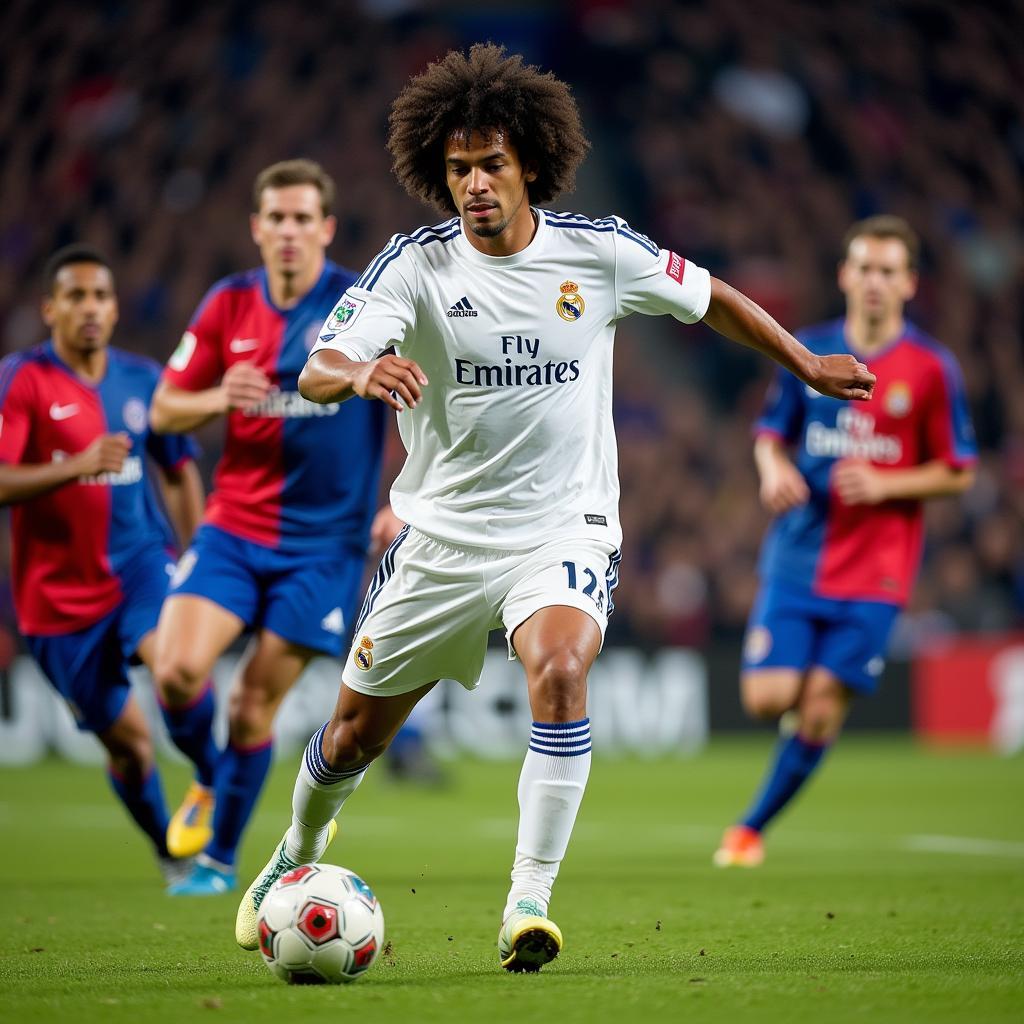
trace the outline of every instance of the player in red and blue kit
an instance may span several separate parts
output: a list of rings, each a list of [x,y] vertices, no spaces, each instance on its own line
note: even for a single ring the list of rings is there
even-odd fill
[[[334,235],[333,183],[317,164],[299,159],[271,166],[256,178],[251,226],[264,266],[224,279],[207,293],[167,366],[153,403],[152,422],[158,432],[192,430],[219,415],[226,415],[226,441],[203,522],[193,544],[180,560],[159,627],[156,678],[165,705],[187,715],[190,707],[209,698],[205,682],[217,657],[246,629],[255,633],[229,697],[229,740],[219,760],[212,788],[196,784],[171,823],[167,840],[177,856],[200,851],[192,877],[171,891],[188,895],[214,894],[234,887],[236,850],[270,766],[273,721],[278,705],[314,655],[338,656],[354,620],[376,503],[385,423],[382,403],[353,402],[323,406],[306,401],[297,391],[297,379],[324,320],[356,276],[326,260],[325,250]]]
[[[53,339],[0,361],[0,504],[11,505],[13,591],[19,628],[32,655],[71,709],[81,729],[93,731],[109,753],[109,779],[118,797],[153,845],[168,883],[179,879],[188,866],[171,858],[166,843],[167,813],[147,722],[132,694],[127,669],[131,661],[154,664],[155,630],[173,564],[174,536],[156,501],[146,463],[155,461],[166,504],[184,544],[190,537],[202,511],[202,486],[194,463],[195,445],[186,437],[153,435],[148,426],[148,406],[161,371],[157,363],[108,347],[118,313],[111,270],[99,252],[78,244],[56,252],[47,265],[43,315]],[[172,737],[196,763],[199,774],[211,773],[217,751],[206,738],[193,749],[187,737]]]
[[[727,830],[714,859],[719,866],[756,866],[763,861],[762,831],[805,784],[840,731],[853,695],[872,693],[877,688],[892,627],[910,595],[922,553],[923,499],[964,492],[972,483],[976,451],[960,370],[952,354],[903,318],[904,305],[915,293],[918,240],[908,224],[897,217],[879,216],[855,224],[848,233],[838,281],[847,303],[846,318],[800,332],[800,340],[818,355],[849,352],[864,362],[877,378],[872,401],[856,405],[810,393],[793,375],[778,372],[756,429],[755,454],[764,505],[777,517],[764,541],[760,565],[761,587],[745,638],[741,687],[745,708],[757,717],[787,716],[796,731],[782,737],[761,790],[739,823]]]

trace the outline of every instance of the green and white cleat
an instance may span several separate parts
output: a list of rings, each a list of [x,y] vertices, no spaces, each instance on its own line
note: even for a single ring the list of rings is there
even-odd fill
[[[247,950],[256,950],[259,946],[258,911],[271,887],[287,872],[303,866],[288,857],[285,852],[285,838],[282,838],[269,862],[254,880],[243,896],[237,911],[235,926],[235,938],[239,946]],[[332,819],[328,826],[326,850],[334,839],[338,830],[337,822]]]
[[[562,934],[556,924],[543,914],[539,905],[531,898],[518,901],[514,910],[503,922],[498,935],[498,949],[502,967],[509,972],[535,972],[558,956],[563,946]]]

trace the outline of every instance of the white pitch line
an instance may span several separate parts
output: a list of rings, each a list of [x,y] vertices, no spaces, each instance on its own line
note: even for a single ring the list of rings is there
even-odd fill
[[[897,836],[872,835],[801,830],[797,832],[787,831],[780,833],[781,847],[815,848],[823,850],[859,848],[876,850],[897,849],[910,853],[967,855],[989,857],[1024,858],[1024,842],[973,837],[924,834]],[[97,804],[54,803],[47,806],[44,810],[48,823],[71,829],[115,826],[124,820],[124,814],[114,801]],[[648,841],[686,845],[707,845],[720,835],[722,829],[716,825],[675,822],[654,822],[637,828]],[[352,833],[367,836],[402,836],[415,826],[400,816],[365,816],[349,814],[345,823]],[[518,819],[510,816],[505,818],[481,818],[462,826],[463,833],[491,840],[514,837]],[[620,834],[621,828],[610,823],[580,821],[574,830],[576,837],[585,841],[598,841]],[[18,824],[29,815],[22,805],[0,801],[0,824],[7,826]]]
[[[916,852],[959,854],[983,856],[1024,857],[1024,843],[1018,842],[971,837],[946,836],[942,835],[913,835],[905,837],[903,844],[904,848]]]

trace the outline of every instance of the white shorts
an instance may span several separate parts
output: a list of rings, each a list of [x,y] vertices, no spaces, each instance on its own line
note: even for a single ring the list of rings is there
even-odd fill
[[[604,635],[613,592],[618,580],[619,551],[612,544],[594,539],[564,539],[548,542],[530,550],[513,552],[451,546],[406,526],[386,552],[367,593],[341,677],[346,685],[357,692],[381,696],[401,694],[438,679],[454,679],[470,690],[478,685],[490,630],[504,626],[511,660],[515,655],[511,638],[516,628],[539,609],[559,605],[577,607],[592,617]]]

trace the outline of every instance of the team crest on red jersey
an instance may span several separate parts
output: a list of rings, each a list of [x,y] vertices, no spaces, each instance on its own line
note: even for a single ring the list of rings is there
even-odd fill
[[[912,394],[909,385],[903,381],[895,381],[887,388],[883,401],[883,406],[888,414],[897,418],[905,417],[912,410]]]

